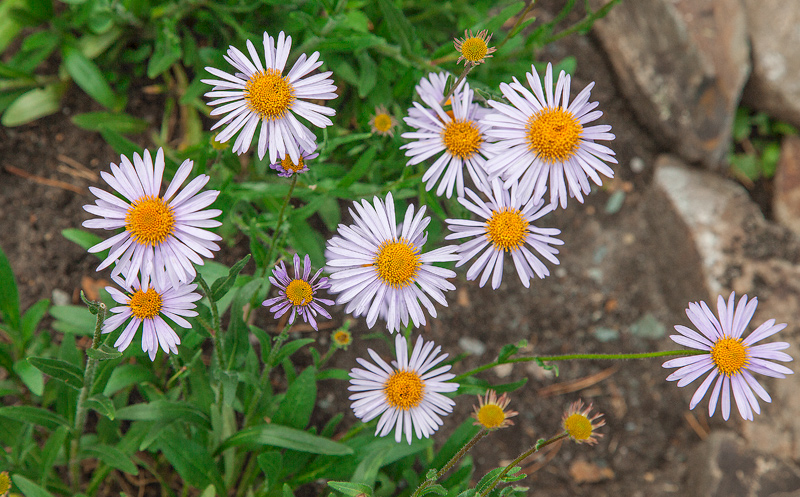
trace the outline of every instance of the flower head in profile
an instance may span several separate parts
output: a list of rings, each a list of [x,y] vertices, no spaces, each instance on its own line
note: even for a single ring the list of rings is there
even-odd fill
[[[668,381],[678,381],[677,385],[682,388],[708,372],[708,374],[691,399],[690,410],[695,408],[714,384],[709,403],[709,416],[713,416],[720,400],[723,419],[729,419],[731,390],[742,419],[753,420],[753,413],[760,414],[760,408],[756,395],[766,402],[771,402],[770,396],[751,373],[756,373],[775,378],[781,378],[793,373],[791,369],[771,361],[791,361],[792,357],[780,351],[789,347],[787,342],[776,342],[758,345],[756,343],[784,329],[787,324],[775,324],[775,320],[771,319],[763,323],[745,338],[741,338],[756,311],[757,298],[748,301],[746,294],[735,304],[735,293],[732,293],[727,301],[720,295],[717,303],[718,319],[704,302],[690,303],[685,312],[699,332],[680,325],[674,326],[679,335],[671,335],[672,341],[707,353],[668,360],[662,366],[666,368],[680,368],[667,377]]]
[[[583,402],[579,400],[573,403],[564,414],[562,420],[563,427],[568,436],[577,443],[586,443],[592,445],[597,443],[597,439],[604,435],[596,432],[597,429],[605,425],[605,421],[600,419],[604,414],[598,413],[591,416],[592,404],[584,409]]]
[[[162,197],[160,193],[165,164],[163,151],[159,148],[154,161],[146,149],[142,157],[134,153],[133,162],[121,155],[120,165],[111,164],[111,173],[101,172],[103,178],[123,199],[95,187],[90,187],[90,191],[98,197],[94,205],[85,205],[84,210],[101,217],[83,222],[83,227],[110,230],[123,229],[123,231],[90,248],[89,252],[94,253],[109,249],[109,254],[97,269],[103,269],[116,262],[112,275],[124,274],[125,286],[131,286],[139,273],[144,277],[165,275],[172,284],[193,281],[196,273],[193,264],[203,265],[202,257],[213,258],[213,251],[220,250],[216,242],[222,238],[206,230],[222,224],[213,219],[222,213],[217,209],[205,209],[219,196],[219,191],[200,191],[210,178],[203,173],[180,190],[192,170],[193,162],[187,159],[178,169]]]
[[[460,39],[455,39],[454,42],[455,49],[460,53],[457,64],[464,60],[466,65],[470,64],[474,66],[484,62],[486,58],[492,57],[492,53],[496,52],[496,48],[488,46],[493,34],[488,34],[488,30],[485,29],[474,35],[471,30],[465,30],[464,37]]]
[[[472,417],[476,420],[473,424],[488,430],[494,430],[507,427],[514,424],[509,418],[516,416],[519,412],[506,410],[510,400],[505,392],[498,398],[495,391],[490,389],[486,393],[485,397],[478,396],[479,406],[473,406],[473,412]]]
[[[128,292],[124,293],[111,286],[105,287],[111,296],[120,305],[109,310],[115,314],[107,318],[103,324],[102,333],[110,333],[126,322],[128,323],[114,345],[121,353],[129,346],[138,330],[142,327],[142,350],[148,353],[151,360],[155,358],[159,345],[165,353],[177,353],[177,347],[182,341],[164,318],[166,317],[182,328],[189,328],[193,326],[183,317],[192,317],[197,315],[195,302],[201,298],[200,294],[194,292],[198,285],[180,283],[175,286],[166,285],[161,278],[145,279],[135,280],[133,286],[129,288]]]
[[[490,201],[484,202],[475,192],[466,189],[467,198],[459,197],[458,202],[483,219],[479,221],[456,219],[446,219],[449,228],[453,233],[446,236],[447,240],[465,238],[471,238],[458,247],[459,260],[456,266],[460,266],[479,256],[467,272],[467,280],[475,280],[481,273],[480,286],[485,284],[491,275],[493,289],[497,289],[501,284],[503,272],[503,263],[506,253],[510,253],[519,277],[525,288],[529,287],[531,277],[545,278],[550,272],[538,256],[542,257],[554,264],[560,264],[556,256],[558,250],[552,245],[560,245],[564,242],[554,237],[561,232],[556,228],[537,228],[532,223],[553,210],[553,205],[543,207],[541,202],[535,203],[531,197],[523,204],[522,198],[516,195],[513,186],[511,191],[504,190],[499,180],[495,179],[492,184],[492,190],[487,195]]]
[[[370,119],[369,124],[373,133],[376,133],[382,136],[387,136],[394,137],[394,128],[398,125],[397,121],[389,112],[384,105],[380,105],[375,108],[375,114]]]
[[[447,279],[456,276],[453,271],[437,267],[433,263],[455,261],[458,257],[453,253],[457,248],[447,246],[423,254],[422,249],[427,237],[425,230],[431,219],[424,216],[425,206],[415,212],[414,205],[409,205],[400,229],[396,223],[393,197],[389,192],[385,202],[375,196],[371,205],[368,201],[355,202],[350,212],[355,224],[350,226],[339,225],[338,235],[327,242],[327,269],[330,273],[331,287],[329,291],[338,294],[337,304],[347,304],[345,312],[358,316],[366,315],[368,327],[372,327],[383,310],[386,315],[387,327],[391,333],[408,324],[409,317],[416,328],[427,323],[422,306],[435,318],[436,311],[431,298],[442,305],[447,305],[443,291],[456,289]]]
[[[213,67],[206,67],[207,71],[219,79],[201,80],[214,88],[204,96],[211,98],[209,106],[218,106],[211,112],[211,116],[224,115],[211,129],[226,126],[216,139],[221,142],[227,141],[240,131],[232,150],[240,155],[248,150],[258,128],[258,156],[263,159],[268,149],[271,164],[288,154],[296,164],[300,157],[300,146],[307,150],[315,150],[315,135],[295,117],[302,117],[315,126],[323,128],[333,124],[327,116],[333,116],[336,112],[331,108],[312,103],[311,100],[329,100],[337,97],[329,71],[308,76],[322,64],[316,51],[309,58],[303,53],[285,76],[284,71],[291,47],[292,38],[280,31],[277,41],[265,32],[263,38],[264,62],[263,66],[256,48],[249,39],[246,44],[249,56],[233,46],[229,47],[225,59],[236,69],[233,75]]]
[[[318,329],[315,317],[319,314],[330,320],[331,316],[322,305],[333,305],[333,300],[320,298],[317,292],[329,288],[328,278],[318,278],[322,272],[321,268],[310,278],[312,268],[310,258],[307,254],[301,267],[299,255],[295,254],[293,259],[294,273],[293,278],[288,272],[283,261],[276,265],[269,279],[273,286],[279,290],[279,296],[264,301],[263,306],[273,306],[268,310],[273,313],[276,320],[290,310],[289,323],[293,323],[296,316],[300,316],[316,330]]]
[[[551,203],[566,207],[568,198],[573,196],[582,204],[584,195],[591,192],[590,179],[599,186],[603,183],[600,174],[612,178],[614,172],[606,163],[617,163],[612,150],[596,141],[614,139],[610,125],[586,126],[603,115],[596,109],[598,102],[589,102],[593,82],[582,90],[570,104],[569,99],[571,78],[562,70],[554,89],[552,65],[547,65],[544,89],[534,66],[526,76],[533,93],[526,88],[515,78],[511,84],[501,83],[500,90],[511,104],[490,100],[489,104],[496,111],[484,118],[483,123],[490,126],[486,134],[494,140],[491,149],[493,155],[486,164],[489,177],[503,177],[507,189],[513,182],[519,182],[520,196],[542,199],[549,185]]]
[[[307,162],[318,157],[319,153],[314,153],[306,152],[301,145],[299,159],[295,162],[287,153],[282,160],[280,160],[275,163],[270,165],[270,167],[278,172],[278,177],[291,177],[291,176],[309,171]]]
[[[390,366],[371,349],[367,349],[375,364],[360,358],[356,361],[366,369],[353,368],[350,373],[350,391],[355,393],[349,397],[356,416],[365,423],[381,415],[376,428],[376,435],[385,436],[394,429],[396,442],[400,442],[404,433],[408,443],[411,443],[413,433],[419,439],[430,437],[443,423],[440,417],[451,413],[455,402],[441,394],[456,391],[459,385],[449,381],[456,376],[447,372],[451,369],[450,365],[437,367],[449,354],[439,354],[441,347],[434,348],[434,343],[425,341],[419,336],[409,358],[407,341],[399,332],[395,339],[396,359]]]
[[[487,127],[479,122],[481,107],[473,102],[473,92],[467,83],[462,92],[453,94],[451,98],[452,112],[446,112],[433,98],[428,102],[431,107],[427,109],[418,103],[414,102],[418,117],[407,117],[403,120],[416,131],[403,133],[402,137],[413,141],[402,146],[408,159],[407,166],[415,165],[439,155],[429,167],[421,179],[426,183],[426,190],[431,191],[438,181],[437,195],[451,197],[454,187],[459,197],[464,195],[464,168],[469,174],[477,190],[485,189],[488,183],[484,165],[488,157],[486,131]]]

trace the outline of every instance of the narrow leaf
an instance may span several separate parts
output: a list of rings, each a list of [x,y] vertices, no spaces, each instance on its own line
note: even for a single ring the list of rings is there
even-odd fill
[[[102,344],[98,349],[91,348],[86,350],[87,356],[101,361],[105,360],[109,360],[118,358],[122,356],[122,352],[106,344]]]
[[[272,419],[273,423],[300,429],[304,429],[309,423],[313,409],[316,403],[317,394],[316,379],[316,369],[312,366],[310,366],[301,373],[289,387],[279,407],[277,412]]]
[[[328,486],[337,491],[349,497],[355,497],[361,494],[368,496],[372,496],[372,488],[364,484],[347,482],[332,481],[328,481]]]
[[[83,129],[94,131],[108,130],[124,134],[133,134],[140,133],[146,130],[148,126],[148,122],[134,117],[124,113],[100,112],[90,112],[75,115],[71,118],[72,122]]]
[[[108,109],[117,110],[123,108],[123,102],[113,91],[100,70],[95,63],[88,59],[77,49],[68,46],[63,49],[63,63],[66,70],[78,86],[82,88],[89,96]]]
[[[15,473],[11,478],[13,482],[19,489],[25,497],[55,497],[49,491],[21,475]]]
[[[60,426],[70,426],[67,420],[61,416],[48,410],[31,406],[8,406],[4,407],[0,407],[0,417],[4,417],[25,423],[29,423],[44,427],[52,430]]]
[[[117,448],[103,444],[96,443],[82,448],[83,455],[98,459],[110,466],[126,473],[134,475],[138,475],[138,467],[131,461],[130,456],[126,454]]]
[[[198,408],[192,405],[184,403],[162,400],[159,400],[148,403],[144,403],[136,404],[117,410],[117,418],[125,420],[152,421],[156,421],[165,423],[180,420],[193,424],[205,429],[211,430],[211,425],[209,417],[202,411]]]
[[[345,455],[352,454],[353,450],[346,445],[300,430],[271,424],[252,427],[242,430],[229,438],[221,444],[215,453],[219,453],[228,448],[238,446],[260,447],[265,445],[279,447],[316,454],[333,455]]]
[[[9,327],[16,331],[20,329],[20,318],[19,299],[17,287],[12,269],[8,260],[1,248],[0,251],[0,316]]]
[[[212,285],[210,290],[213,301],[219,301],[222,297],[226,295],[234,283],[238,275],[250,259],[250,254],[247,254],[244,258],[237,262],[229,271],[227,276],[216,280]]]
[[[69,386],[78,390],[82,388],[84,383],[83,370],[77,366],[62,360],[50,358],[32,357],[28,357],[28,362],[39,370],[57,380],[64,382]]]
[[[111,420],[114,420],[116,416],[116,410],[113,403],[109,398],[102,394],[97,394],[85,400],[87,407],[92,409]]]

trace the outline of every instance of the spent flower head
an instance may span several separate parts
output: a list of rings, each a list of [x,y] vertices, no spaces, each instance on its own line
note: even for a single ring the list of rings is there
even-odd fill
[[[0,497],[5,497],[11,489],[11,482],[9,474],[6,470],[0,473]]]
[[[597,439],[604,435],[594,432],[599,428],[605,425],[605,421],[600,419],[603,415],[601,412],[591,416],[592,404],[585,408],[582,401],[578,400],[571,405],[564,414],[562,420],[562,424],[565,431],[569,437],[578,443],[597,444]]]
[[[376,133],[382,136],[387,136],[394,137],[394,129],[398,123],[396,119],[392,116],[384,105],[380,105],[375,107],[375,114],[370,119],[369,124],[373,133]]]
[[[352,334],[346,329],[342,328],[337,330],[333,332],[332,337],[333,344],[336,348],[340,348],[346,350],[352,342]]]
[[[478,396],[479,406],[473,406],[473,412],[472,417],[476,420],[473,424],[484,428],[488,430],[494,430],[507,427],[514,424],[509,418],[516,416],[518,412],[506,409],[510,401],[506,392],[498,398],[495,391],[490,389],[486,393],[485,397]]]
[[[308,165],[308,161],[318,157],[320,153],[310,152],[306,152],[301,145],[300,147],[300,156],[298,160],[293,160],[287,153],[282,160],[280,160],[273,164],[270,164],[270,168],[278,171],[278,177],[290,177],[296,174],[304,173],[309,171]]]
[[[331,316],[322,305],[333,305],[334,301],[319,297],[318,291],[329,288],[328,278],[324,277],[320,278],[322,267],[310,278],[312,269],[310,257],[306,254],[301,267],[299,254],[295,254],[293,258],[294,276],[290,276],[282,260],[276,265],[269,279],[273,286],[279,290],[279,296],[264,301],[262,305],[271,306],[269,311],[273,313],[276,320],[290,310],[289,324],[293,323],[296,316],[300,316],[316,330],[318,329],[316,319],[317,314],[331,320]]]
[[[454,39],[454,47],[460,54],[457,64],[464,60],[466,65],[470,64],[474,66],[484,62],[486,58],[492,57],[492,53],[496,52],[496,48],[487,46],[493,36],[485,29],[474,35],[471,30],[465,30],[463,39]]]

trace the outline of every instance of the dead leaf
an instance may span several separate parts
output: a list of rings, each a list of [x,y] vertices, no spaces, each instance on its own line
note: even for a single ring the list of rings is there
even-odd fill
[[[615,475],[612,469],[608,467],[601,467],[593,463],[583,460],[577,460],[570,465],[569,472],[575,483],[596,483],[605,480],[613,479]]]

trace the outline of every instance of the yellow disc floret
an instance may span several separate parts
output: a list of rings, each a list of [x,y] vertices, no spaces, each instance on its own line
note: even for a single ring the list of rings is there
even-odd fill
[[[506,419],[506,416],[503,408],[496,404],[486,404],[479,409],[476,418],[481,425],[488,429],[494,429],[500,427]]]
[[[424,395],[424,383],[418,374],[412,371],[396,371],[386,380],[383,390],[386,398],[386,402],[392,407],[403,410],[408,410],[417,406],[421,401]]]
[[[528,224],[522,216],[521,212],[517,209],[513,209],[505,207],[500,210],[493,211],[492,217],[486,221],[486,236],[492,243],[496,249],[500,249],[504,251],[514,251],[523,245],[528,232]]]
[[[143,245],[154,246],[163,243],[174,232],[175,220],[173,209],[161,198],[148,195],[136,200],[127,211],[125,219],[126,229],[135,242]]]
[[[0,496],[6,495],[10,491],[11,487],[11,483],[10,478],[8,472],[4,471],[0,473]]]
[[[307,306],[313,299],[313,290],[310,284],[304,280],[300,279],[294,279],[287,286],[285,292],[286,297],[294,306]]]
[[[573,413],[564,420],[564,429],[566,430],[570,437],[577,441],[582,441],[587,440],[591,437],[593,428],[592,423],[587,416],[581,413]]]
[[[343,330],[337,330],[333,335],[333,340],[335,344],[339,347],[346,347],[352,343],[352,336],[350,332],[342,329]]]
[[[729,376],[738,374],[741,370],[748,362],[746,346],[743,344],[741,339],[736,339],[728,337],[724,337],[716,341],[711,350],[711,356],[712,360],[717,367],[720,373]]]
[[[142,320],[155,318],[160,312],[162,307],[162,297],[153,287],[145,291],[139,289],[131,296],[129,306],[134,317]]]
[[[468,61],[472,63],[482,61],[488,52],[488,47],[486,43],[483,39],[476,37],[472,37],[465,40],[461,43],[461,56]]]
[[[412,284],[415,280],[418,269],[421,265],[420,257],[417,249],[409,242],[402,238],[397,241],[388,241],[381,244],[372,265],[376,267],[379,278],[385,283],[393,288],[402,288]]]
[[[384,113],[380,113],[374,116],[374,126],[376,130],[380,133],[388,133],[391,129],[393,125],[392,117]]]
[[[452,156],[466,160],[470,158],[480,149],[483,139],[478,128],[472,121],[456,119],[447,124],[442,134],[442,139],[445,146]]]
[[[526,136],[530,150],[537,153],[542,160],[549,163],[562,162],[573,156],[578,148],[583,128],[579,122],[572,113],[560,107],[544,109],[532,115],[529,119],[526,127],[527,131]]]
[[[284,117],[295,101],[295,91],[293,86],[289,83],[288,78],[281,77],[281,71],[274,69],[268,69],[253,74],[246,83],[244,95],[250,109],[266,120],[276,120]]]
[[[287,153],[284,158],[281,162],[281,167],[286,171],[292,171],[296,173],[302,171],[305,167],[303,155],[299,157],[298,163],[294,163]]]

